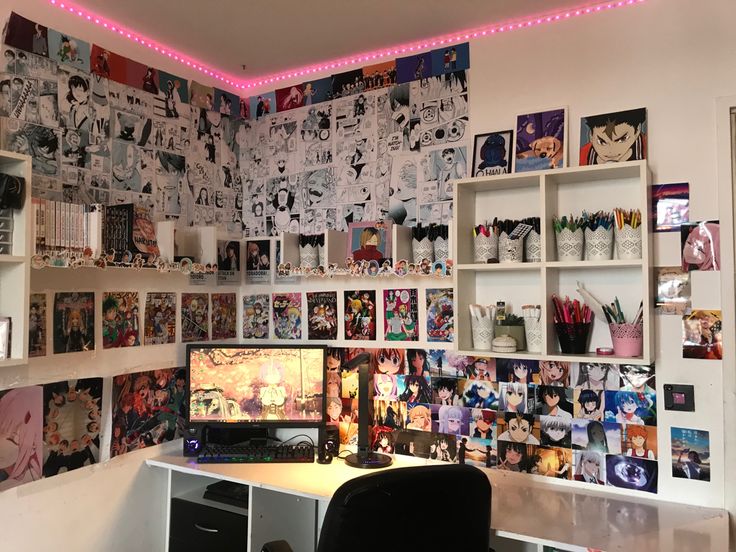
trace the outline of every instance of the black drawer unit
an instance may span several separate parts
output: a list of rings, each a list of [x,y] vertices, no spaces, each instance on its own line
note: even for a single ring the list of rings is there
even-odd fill
[[[202,552],[213,550],[232,552],[247,552],[247,515],[235,513],[214,507],[179,498],[171,498],[171,505],[169,552]]]

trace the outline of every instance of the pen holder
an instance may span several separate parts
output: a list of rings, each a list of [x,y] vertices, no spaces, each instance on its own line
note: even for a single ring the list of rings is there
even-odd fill
[[[492,233],[490,236],[479,234],[474,237],[474,263],[487,263],[491,261],[498,261],[498,236]]]
[[[478,319],[471,316],[471,325],[473,349],[478,350],[486,350],[490,351],[494,334],[494,328],[492,318],[482,318]]]
[[[447,239],[442,237],[438,237],[433,241],[434,257],[434,261],[446,261],[449,255],[449,245]]]
[[[310,268],[308,269],[316,268],[318,263],[318,250],[313,245],[310,244],[299,247],[300,261],[300,266],[303,268]]]
[[[591,323],[555,323],[555,327],[560,347],[561,352],[565,354],[583,354],[587,353]]]
[[[574,232],[564,227],[560,232],[556,232],[557,260],[563,262],[572,262],[582,260],[583,252],[583,244],[584,238],[582,228],[577,228]]]
[[[524,241],[525,257],[526,262],[541,262],[541,237],[539,233],[533,230],[526,235],[525,242]]]
[[[412,239],[412,249],[413,259],[415,264],[420,264],[424,258],[432,262],[434,261],[434,248],[432,242],[426,237],[420,240]]]
[[[498,336],[507,335],[515,339],[517,351],[524,351],[527,347],[525,335],[525,326],[523,325],[509,326],[497,324],[495,327],[495,335]]]
[[[642,255],[642,246],[641,225],[636,228],[632,228],[629,224],[624,224],[622,230],[615,226],[615,240],[617,255],[617,259],[641,259]]]
[[[514,239],[511,239],[506,232],[502,232],[499,237],[498,244],[498,259],[500,263],[521,263],[523,260],[523,239],[518,238]]]
[[[602,226],[598,226],[595,230],[585,229],[584,238],[585,236],[585,256],[586,260],[608,260],[612,259],[613,249],[613,228],[606,229]]]
[[[524,318],[524,326],[526,341],[526,348],[529,353],[541,353],[542,345],[542,324],[541,320],[534,318]]]
[[[614,354],[618,357],[638,357],[642,356],[643,348],[643,324],[631,324],[626,323],[622,324],[609,324],[609,326]]]

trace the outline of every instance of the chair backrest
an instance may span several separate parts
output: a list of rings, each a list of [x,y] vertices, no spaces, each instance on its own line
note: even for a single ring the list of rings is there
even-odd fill
[[[416,550],[446,552],[488,552],[491,508],[491,486],[484,472],[471,466],[447,464],[384,470],[359,477],[345,483],[334,494],[327,509],[320,535],[317,552],[408,551]]]

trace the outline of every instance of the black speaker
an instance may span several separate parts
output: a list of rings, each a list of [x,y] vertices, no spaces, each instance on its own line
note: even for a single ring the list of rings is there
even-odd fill
[[[339,451],[339,431],[337,426],[327,425],[319,428],[319,433],[317,462],[321,464],[330,464]]]
[[[189,457],[193,457],[198,455],[204,446],[205,442],[205,437],[204,432],[205,426],[199,425],[198,426],[190,427],[185,430],[183,438],[183,455]]]

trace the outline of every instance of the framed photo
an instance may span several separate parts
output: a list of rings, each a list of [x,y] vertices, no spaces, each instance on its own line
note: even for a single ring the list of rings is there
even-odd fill
[[[567,108],[563,107],[549,110],[518,115],[516,129],[515,172],[523,172],[563,168],[567,166]]]
[[[630,110],[590,116],[581,118],[580,146],[579,165],[592,165],[645,159],[647,146],[647,117],[646,108],[641,108]]]
[[[387,260],[391,260],[392,242],[391,234],[392,226],[392,222],[376,221],[363,221],[361,222],[350,222],[348,229],[348,248],[346,252],[346,257],[351,258],[355,261],[375,261],[380,264]]]
[[[506,130],[475,135],[474,141],[472,171],[472,176],[487,176],[503,174],[507,174],[512,172],[512,162],[513,130]]]

